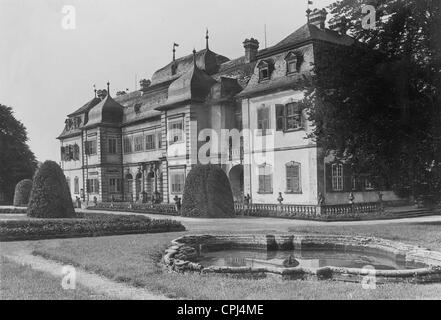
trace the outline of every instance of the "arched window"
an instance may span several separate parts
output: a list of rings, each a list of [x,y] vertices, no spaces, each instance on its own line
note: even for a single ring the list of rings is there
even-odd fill
[[[301,193],[301,164],[293,161],[292,161],[286,164],[286,189],[287,193]]]
[[[140,195],[141,191],[142,179],[142,173],[138,173],[136,176],[135,187],[135,196],[136,200],[139,200]]]
[[[71,191],[71,187],[70,182],[71,182],[69,177],[66,177],[66,182],[68,186],[70,192]]]
[[[335,191],[343,191],[343,164],[339,163],[333,163],[331,167],[332,186],[332,190]]]
[[[74,192],[75,194],[79,194],[79,179],[80,178],[76,177],[74,179]]]
[[[265,163],[265,164],[259,166],[258,170],[259,170],[258,178],[259,180],[259,187],[258,192],[261,193],[273,193],[272,185],[272,181],[273,173],[272,166]]]

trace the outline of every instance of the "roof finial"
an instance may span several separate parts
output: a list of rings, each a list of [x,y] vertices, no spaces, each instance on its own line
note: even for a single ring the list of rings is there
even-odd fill
[[[108,81],[107,84],[107,88],[108,96],[110,96],[110,81]]]
[[[206,38],[205,36],[206,40],[206,50],[209,50],[209,32],[207,27],[206,29]]]
[[[97,85],[93,84],[95,99],[97,96],[97,91],[96,86]]]
[[[310,20],[310,15],[312,11],[310,8],[310,5],[313,5],[313,1],[311,0],[307,0],[308,5],[307,8],[306,12],[307,14],[307,20],[308,24]]]
[[[196,49],[193,49],[193,60],[194,66],[196,69]]]
[[[180,46],[178,45],[180,44],[174,43],[173,46],[173,61],[175,61],[175,57],[176,47]]]

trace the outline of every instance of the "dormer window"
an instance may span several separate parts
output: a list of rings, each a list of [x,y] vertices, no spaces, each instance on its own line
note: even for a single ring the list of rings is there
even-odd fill
[[[270,78],[271,73],[272,65],[271,61],[267,60],[263,60],[258,64],[259,74],[259,82],[267,80],[271,79]]]
[[[300,65],[302,61],[302,55],[298,53],[294,52],[290,52],[285,58],[286,64],[286,70],[287,74],[290,74],[298,72],[300,69]]]

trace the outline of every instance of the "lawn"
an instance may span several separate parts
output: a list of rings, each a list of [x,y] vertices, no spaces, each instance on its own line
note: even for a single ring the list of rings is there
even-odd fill
[[[32,243],[34,253],[63,263],[75,265],[117,281],[147,288],[153,292],[163,294],[173,298],[204,299],[441,299],[441,284],[415,285],[409,283],[380,285],[374,290],[364,290],[360,284],[326,281],[286,281],[272,277],[258,280],[240,279],[218,275],[178,274],[165,272],[159,263],[164,249],[168,246],[171,240],[185,234],[183,231],[174,233],[115,236],[99,238],[87,238],[41,241]],[[441,223],[415,224],[402,224],[389,224],[346,226],[305,226],[293,227],[290,231],[300,233],[349,234],[376,236],[424,246],[436,250],[441,250]]]
[[[24,266],[10,261],[3,257],[0,260],[1,265],[0,280],[0,300],[31,300],[35,299],[48,300],[79,300],[102,299],[108,299],[104,296],[95,294],[87,289],[77,285],[75,290],[64,290],[61,285],[61,280],[51,276],[43,272],[33,270],[28,266]]]

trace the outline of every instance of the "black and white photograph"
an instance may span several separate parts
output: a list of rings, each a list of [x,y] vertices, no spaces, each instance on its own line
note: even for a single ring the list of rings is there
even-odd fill
[[[155,300],[171,318],[271,318],[270,304],[278,301],[291,312],[296,300],[441,300],[441,0],[0,0],[0,300]]]

